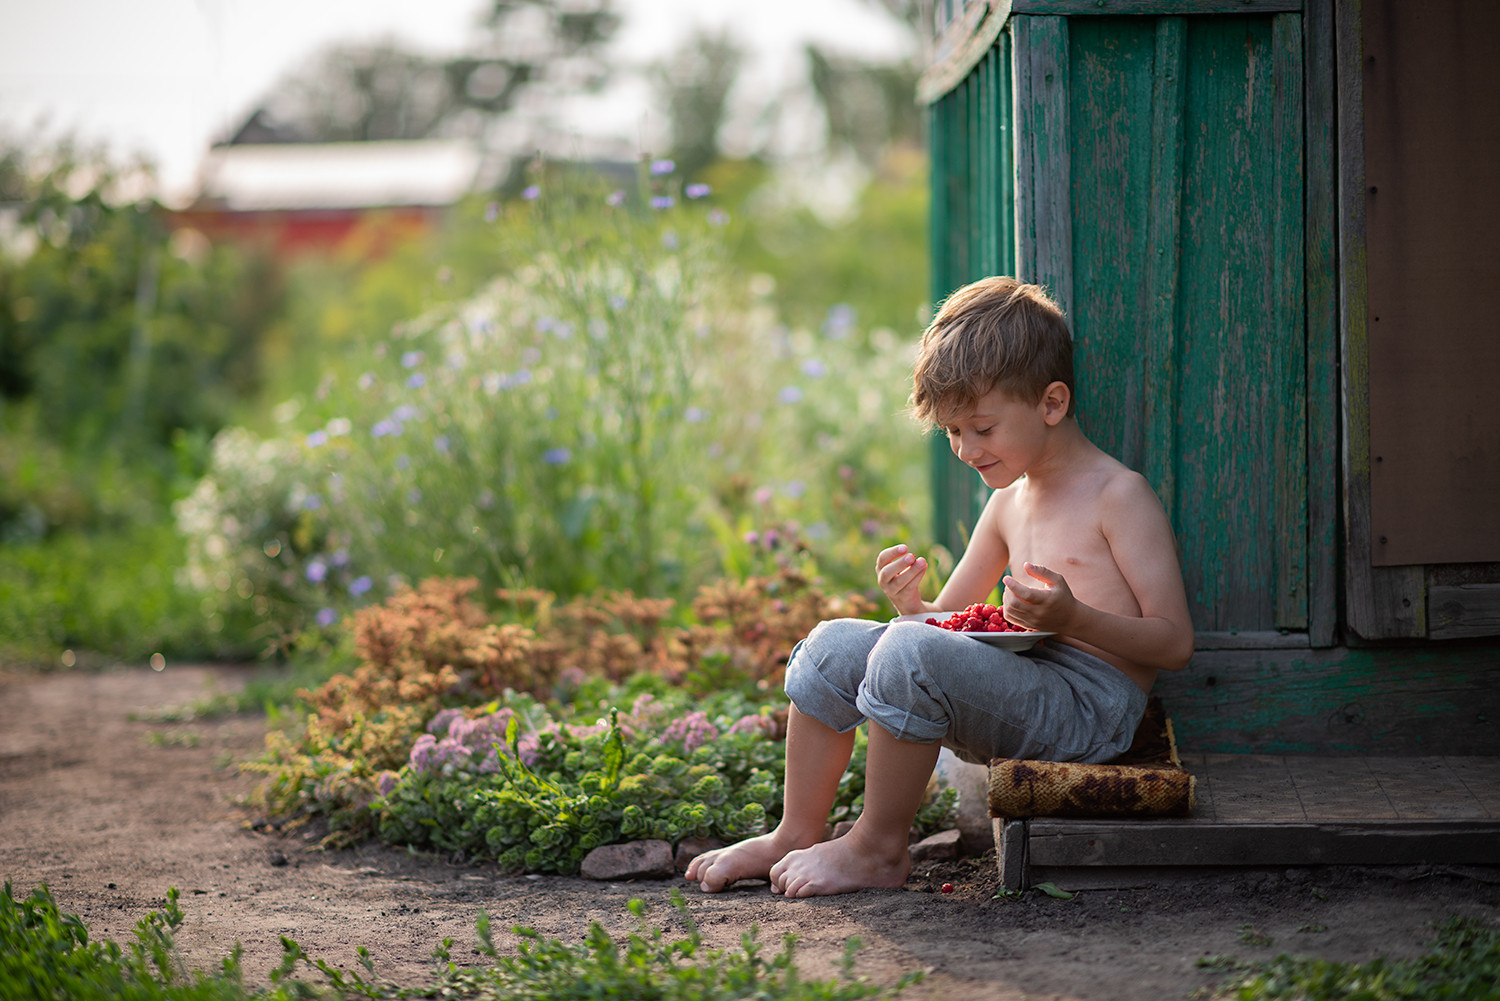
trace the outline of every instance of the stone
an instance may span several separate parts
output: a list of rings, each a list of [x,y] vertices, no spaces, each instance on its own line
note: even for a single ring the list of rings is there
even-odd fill
[[[625,843],[601,846],[588,853],[581,864],[581,876],[596,880],[667,879],[675,874],[672,847],[664,840],[643,840]]]
[[[956,824],[961,834],[960,851],[965,857],[978,857],[995,847],[993,828],[988,799],[989,791],[989,766],[963,761],[945,747],[941,751],[935,772],[940,782],[955,789],[958,795]]]
[[[959,857],[961,832],[955,828],[929,836],[910,847],[910,855],[913,862],[953,860]]]
[[[682,839],[677,845],[675,855],[675,871],[680,874],[685,872],[690,862],[699,855],[726,846],[721,839],[714,837],[704,837],[690,836]]]

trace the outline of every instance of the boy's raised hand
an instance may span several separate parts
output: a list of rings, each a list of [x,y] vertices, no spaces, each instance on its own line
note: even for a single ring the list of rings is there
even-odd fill
[[[920,583],[927,569],[927,560],[910,552],[906,545],[902,544],[883,550],[878,556],[876,565],[878,585],[891,601],[898,614],[913,614],[927,610],[920,594]]]
[[[1077,602],[1063,576],[1042,565],[1027,562],[1023,565],[1026,573],[1039,584],[1035,585],[1024,584],[1012,575],[1006,575],[1002,581],[1005,590],[1004,601],[1004,616],[1010,622],[1029,630],[1066,633]]]

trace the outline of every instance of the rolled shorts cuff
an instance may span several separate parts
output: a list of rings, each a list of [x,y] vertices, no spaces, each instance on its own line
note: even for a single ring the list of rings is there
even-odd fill
[[[855,706],[855,700],[838,688],[822,673],[805,662],[806,654],[804,650],[807,641],[803,640],[793,648],[784,677],[784,689],[789,699],[799,712],[815,719],[839,733],[851,731],[864,722],[865,717]]]
[[[947,721],[939,723],[895,707],[882,705],[870,699],[863,685],[856,699],[856,705],[864,717],[898,739],[911,742],[927,744],[942,740],[949,733],[950,725]]]

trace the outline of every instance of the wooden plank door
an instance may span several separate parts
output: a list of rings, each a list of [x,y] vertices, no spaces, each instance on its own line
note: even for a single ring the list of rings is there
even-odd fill
[[[1316,331],[1309,324],[1305,247],[1304,22],[1301,12],[1240,16],[1012,17],[1017,83],[1018,157],[1019,263],[1023,273],[1066,295],[1078,345],[1079,422],[1097,443],[1151,479],[1177,531],[1199,645],[1332,642],[1335,630],[1333,524],[1337,470],[1335,431],[1307,426],[1310,404],[1326,422],[1332,412],[1321,357],[1331,349],[1332,331],[1320,296]],[[1061,204],[1071,222],[1067,233],[1048,220]]]

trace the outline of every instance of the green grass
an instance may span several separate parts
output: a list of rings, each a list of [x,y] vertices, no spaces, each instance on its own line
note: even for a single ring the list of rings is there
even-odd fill
[[[911,973],[888,991],[853,975],[857,939],[847,943],[840,977],[830,980],[804,980],[795,968],[795,938],[789,935],[777,955],[763,956],[754,928],[743,936],[738,949],[709,949],[705,944],[679,892],[672,895],[678,921],[687,933],[675,938],[647,922],[645,905],[638,899],[628,904],[640,930],[617,939],[594,922],[583,942],[571,944],[543,938],[530,928],[515,928],[522,940],[515,955],[502,955],[493,944],[488,918],[482,912],[476,926],[479,950],[487,965],[460,968],[450,957],[451,939],[434,951],[434,970],[427,982],[405,987],[379,977],[367,949],[357,950],[363,972],[342,970],[307,956],[296,942],[283,936],[283,960],[264,989],[244,985],[237,950],[213,972],[188,972],[177,957],[174,935],[184,919],[173,888],[164,908],[139,921],[129,946],[91,939],[79,916],[61,912],[45,886],[19,901],[6,883],[0,903],[0,996],[10,1001],[66,999],[70,1001],[281,1001],[294,998],[443,999],[505,999],[545,1001],[567,998],[626,998],[638,1001],[720,1001],[849,1001],[890,996],[922,977]],[[295,977],[299,971],[315,970],[321,976],[314,983]]]
[[[1240,1001],[1440,1001],[1500,1001],[1500,930],[1475,921],[1454,917],[1439,925],[1437,942],[1428,954],[1411,960],[1390,961],[1382,957],[1363,964],[1338,963],[1322,959],[1284,956],[1237,973],[1235,982],[1218,996]]]
[[[92,657],[144,661],[159,652],[169,660],[192,659],[235,660],[255,656],[254,623],[204,615],[202,596],[178,585],[175,575],[184,558],[184,544],[169,520],[107,532],[65,531],[37,541],[0,545],[0,663],[48,667],[86,662]]]

